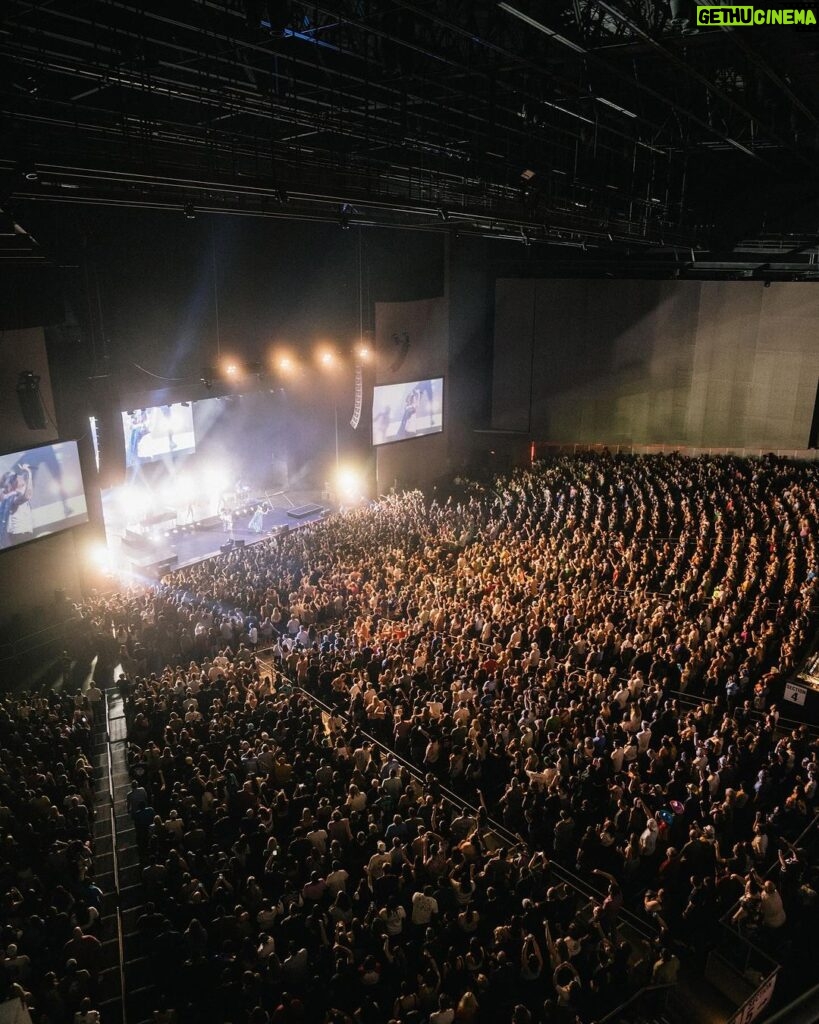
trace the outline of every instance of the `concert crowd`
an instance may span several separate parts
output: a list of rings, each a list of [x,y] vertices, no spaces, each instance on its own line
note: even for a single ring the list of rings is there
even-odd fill
[[[733,928],[776,957],[807,948],[816,900],[817,739],[804,727],[784,728],[782,688],[807,653],[817,623],[817,469],[781,461],[590,456],[556,459],[486,485],[465,484],[446,501],[405,493],[168,575],[157,587],[137,587],[87,602],[81,610],[90,634],[102,639],[98,679],[117,668],[126,700],[132,785],[128,801],[140,851],[145,910],[139,919],[140,941],[153,966],[157,1024],[204,1019],[256,1024],[305,1021],[542,1024],[599,1020],[645,985],[666,994],[723,930]],[[34,812],[19,801],[8,810],[23,835]],[[42,982],[30,995],[41,1020],[61,1022],[44,1009]],[[41,768],[39,747],[22,754]]]

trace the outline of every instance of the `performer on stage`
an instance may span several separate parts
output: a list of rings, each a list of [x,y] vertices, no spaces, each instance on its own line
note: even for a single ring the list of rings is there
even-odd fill
[[[264,507],[260,504],[253,513],[248,525],[248,529],[253,532],[259,534],[263,532]]]
[[[15,468],[6,473],[0,481],[0,549],[30,538],[34,536],[33,516],[31,505],[31,500],[33,493],[33,475],[29,464],[21,463]]]
[[[234,519],[233,510],[226,508],[222,511],[221,516],[225,532],[228,534],[228,538],[232,541],[234,538]]]
[[[149,432],[149,428],[147,415],[144,409],[136,409],[129,416],[128,461],[130,465],[135,465],[139,459],[139,446],[140,442]]]
[[[415,429],[414,423],[411,422],[416,419],[419,408],[422,390],[420,386],[416,386],[407,393],[404,403],[404,411],[400,425],[395,435],[396,439],[402,439],[411,436]]]

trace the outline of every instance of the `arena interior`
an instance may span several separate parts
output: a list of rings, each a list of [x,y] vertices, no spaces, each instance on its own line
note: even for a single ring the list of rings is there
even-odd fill
[[[814,1024],[819,1018],[819,825],[819,41],[816,5],[797,0],[730,10],[703,0],[210,0],[5,0],[0,48],[0,1024]]]

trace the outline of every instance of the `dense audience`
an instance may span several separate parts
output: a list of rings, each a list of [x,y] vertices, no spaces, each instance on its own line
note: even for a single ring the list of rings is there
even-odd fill
[[[773,951],[804,943],[816,898],[816,863],[809,844],[817,797],[817,744],[806,729],[780,730],[776,701],[811,640],[817,614],[817,469],[778,460],[584,457],[557,460],[431,504],[418,493],[401,495],[171,574],[156,588],[136,588],[86,605],[87,628],[106,638],[127,699],[133,787],[128,801],[140,846],[148,907],[139,922],[164,1003],[156,1013],[264,1024],[268,1021],[566,1021],[598,1019],[642,984],[674,985],[682,958],[711,941],[721,918]],[[620,924],[634,911],[658,936],[653,948],[626,939]],[[590,902],[558,881],[558,866],[577,873],[597,895]],[[459,810],[447,790],[476,809]]]
[[[100,691],[94,686],[88,695],[5,696],[0,703],[0,868],[2,875],[0,906],[0,1000],[18,999],[38,1024],[64,1024],[81,1019],[91,1011],[104,961],[98,935],[103,894],[94,879],[93,836],[94,805],[92,727]]]

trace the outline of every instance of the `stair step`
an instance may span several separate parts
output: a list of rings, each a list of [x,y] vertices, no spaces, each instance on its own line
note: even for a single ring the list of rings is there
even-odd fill
[[[151,988],[155,972],[154,965],[146,955],[137,960],[126,962],[125,967],[126,987],[130,997],[133,993],[141,988]]]
[[[143,892],[142,885],[137,881],[123,879],[121,875],[120,900],[120,907],[122,911],[137,909],[141,910],[144,905]]]
[[[141,880],[141,865],[136,863],[121,870],[119,874],[120,878],[120,885],[121,889],[133,886],[136,887]]]
[[[131,867],[140,867],[139,860],[138,851],[135,845],[118,845],[118,862],[120,873]]]

